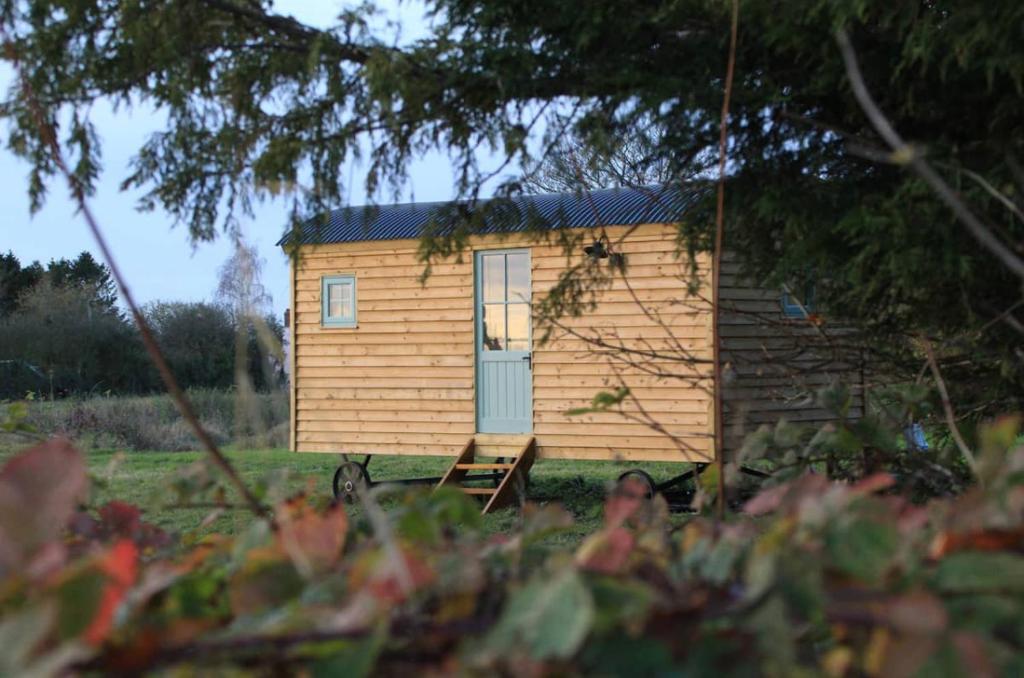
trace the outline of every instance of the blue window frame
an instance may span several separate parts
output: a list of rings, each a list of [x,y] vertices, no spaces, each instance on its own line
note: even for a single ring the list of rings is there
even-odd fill
[[[789,289],[784,289],[781,300],[783,315],[788,318],[803,319],[808,314],[815,313],[815,286],[813,282],[808,282],[804,285],[802,298],[798,299],[791,295]]]
[[[321,278],[321,294],[322,310],[321,323],[323,327],[354,328],[357,324],[357,289],[355,275],[344,275],[325,276]]]

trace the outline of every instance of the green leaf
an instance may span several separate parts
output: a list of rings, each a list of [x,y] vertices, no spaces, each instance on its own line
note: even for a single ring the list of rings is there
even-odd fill
[[[485,646],[497,652],[506,652],[522,646],[535,659],[564,659],[572,656],[578,650],[594,622],[595,610],[593,598],[575,569],[565,568],[551,576],[540,574],[532,579],[526,586],[511,595],[499,620],[488,636]]]
[[[56,608],[51,602],[32,606],[13,614],[9,614],[0,624],[0,648],[4,648],[0,655],[0,675],[18,675],[39,643],[51,629],[56,617]]]
[[[633,638],[618,635],[611,637],[605,637],[588,644],[581,659],[587,673],[591,675],[618,676],[642,676],[673,675],[674,662],[672,654],[663,642],[650,638]]]
[[[833,564],[840,570],[862,581],[870,583],[879,581],[889,568],[899,544],[899,535],[892,525],[873,520],[857,519],[847,525],[829,530],[826,536],[826,545]]]
[[[601,576],[590,579],[591,588],[596,614],[593,628],[595,633],[610,633],[622,626],[641,626],[647,618],[656,596],[649,586],[641,582]]]
[[[373,634],[361,641],[339,641],[322,646],[314,650],[315,655],[325,655],[311,664],[313,678],[340,676],[359,678],[370,675],[387,638],[386,626],[381,625],[376,627]]]
[[[936,571],[936,586],[941,590],[954,593],[1024,593],[1024,556],[1003,552],[984,553],[976,552],[962,552],[950,555],[941,562]]]

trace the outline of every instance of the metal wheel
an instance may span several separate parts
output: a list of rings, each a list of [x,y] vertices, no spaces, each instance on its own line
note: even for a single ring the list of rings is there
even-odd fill
[[[333,478],[332,488],[335,499],[343,500],[347,503],[353,503],[358,494],[363,491],[369,486],[370,479],[368,472],[363,465],[352,461],[344,461],[337,469]]]
[[[628,478],[640,483],[643,489],[645,498],[652,499],[657,490],[657,484],[651,475],[642,469],[630,469],[620,475],[617,481],[617,486],[621,488]]]

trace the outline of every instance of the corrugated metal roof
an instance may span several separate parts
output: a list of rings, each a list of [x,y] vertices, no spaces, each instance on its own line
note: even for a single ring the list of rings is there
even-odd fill
[[[299,234],[286,233],[277,244],[313,244],[418,238],[427,230],[440,235],[452,230],[462,222],[477,221],[471,231],[475,233],[490,233],[651,223],[672,223],[679,222],[705,189],[698,186],[650,186],[638,188],[616,188],[574,193],[547,194],[478,200],[472,210],[467,202],[436,202],[350,207],[332,211],[325,223],[311,220],[304,223]]]

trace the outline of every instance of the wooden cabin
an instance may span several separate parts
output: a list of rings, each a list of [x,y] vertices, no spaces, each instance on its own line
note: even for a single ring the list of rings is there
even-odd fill
[[[422,229],[438,227],[439,215],[454,213],[441,203],[337,209],[324,224],[311,222],[279,243],[296,250],[291,271],[291,449],[300,452],[444,456],[469,466],[474,455],[515,458],[528,443],[535,458],[601,460],[710,462],[714,457],[710,254],[679,255],[678,231],[698,193],[647,187],[516,198],[500,211],[504,224],[483,223],[460,254],[433,263],[428,277],[418,254]],[[739,445],[744,433],[785,413],[806,422],[828,417],[807,396],[810,391],[769,358],[774,353],[794,351],[803,359],[802,337],[814,338],[821,330],[807,321],[806,308],[777,289],[765,289],[745,281],[731,259],[724,263],[721,288],[723,353],[726,364],[726,428],[728,445]],[[593,283],[584,309],[551,325],[542,321],[539,304],[573,266],[604,279]],[[570,410],[587,407],[599,392],[614,393],[623,386],[630,396],[602,412],[570,415]]]

